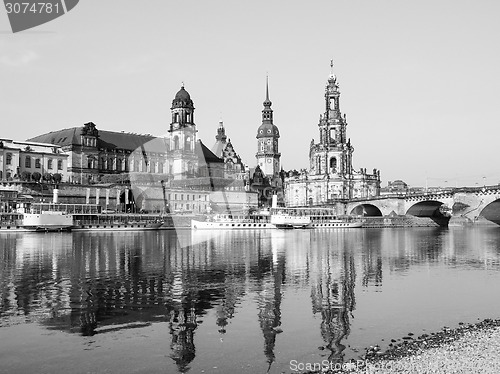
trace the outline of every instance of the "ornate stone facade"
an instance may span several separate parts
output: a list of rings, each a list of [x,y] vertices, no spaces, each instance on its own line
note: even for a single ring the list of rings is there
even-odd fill
[[[224,163],[224,177],[227,178],[244,181],[248,179],[247,169],[243,163],[241,158],[235,150],[230,139],[227,138],[223,121],[221,120],[217,129],[216,142],[211,151],[217,156],[223,159]]]
[[[359,197],[378,196],[380,189],[380,172],[374,169],[372,175],[362,168],[358,172],[352,168],[352,156],[354,148],[347,136],[347,123],[346,116],[341,114],[340,105],[340,91],[336,76],[333,72],[333,63],[331,64],[332,70],[328,79],[325,91],[325,112],[320,117],[318,125],[319,129],[319,140],[316,144],[313,138],[310,144],[309,159],[309,170],[304,170],[300,172],[290,172],[285,180],[285,198],[287,206],[304,206],[333,204],[337,200],[346,200]]]

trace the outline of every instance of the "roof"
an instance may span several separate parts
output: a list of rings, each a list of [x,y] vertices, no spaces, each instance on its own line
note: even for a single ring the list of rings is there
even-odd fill
[[[214,153],[203,144],[201,140],[197,141],[195,150],[198,156],[199,162],[200,164],[205,163],[224,163],[223,159],[214,154]]]
[[[145,151],[152,152],[163,153],[167,151],[167,147],[163,139],[156,136],[122,132],[116,132],[103,130],[99,130],[97,148],[116,149],[132,151],[143,147]],[[81,137],[84,127],[73,127],[40,135],[27,140],[29,141],[53,144],[59,146],[82,146]]]
[[[270,137],[279,137],[279,130],[277,126],[271,123],[263,123],[258,129],[257,134],[257,138]]]
[[[184,88],[184,86],[182,86],[175,96],[174,100],[172,102],[172,108],[180,107],[184,107],[193,108],[193,102],[190,97],[190,95]]]
[[[225,148],[227,143],[220,140],[217,140],[213,147],[212,146],[212,151],[217,157],[221,157],[223,156],[223,152]]]

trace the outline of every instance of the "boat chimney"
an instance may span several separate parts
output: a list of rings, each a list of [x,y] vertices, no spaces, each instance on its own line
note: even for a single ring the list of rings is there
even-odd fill
[[[272,208],[277,208],[277,196],[278,195],[274,194],[272,196]]]
[[[58,203],[58,188],[54,188],[53,191],[53,203],[56,204]]]

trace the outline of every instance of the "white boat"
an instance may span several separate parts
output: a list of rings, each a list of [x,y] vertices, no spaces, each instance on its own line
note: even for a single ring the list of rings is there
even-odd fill
[[[277,207],[277,200],[274,195],[271,211],[271,223],[275,224],[278,228],[359,228],[363,226],[363,222],[362,221],[350,216],[337,216],[335,209],[329,208],[293,208]]]
[[[228,214],[216,214],[212,216],[208,216],[206,221],[192,220],[191,223],[191,228],[195,230],[211,230],[244,229],[276,229],[275,225],[270,222],[269,215],[263,214],[238,215]]]
[[[38,231],[56,231],[69,230],[73,225],[73,215],[61,211],[43,210],[35,211],[24,213],[23,212],[23,216],[21,226],[22,228],[27,229]]]
[[[271,212],[270,221],[278,228],[308,228],[311,224],[311,217],[306,214],[300,210],[292,208],[273,208]]]

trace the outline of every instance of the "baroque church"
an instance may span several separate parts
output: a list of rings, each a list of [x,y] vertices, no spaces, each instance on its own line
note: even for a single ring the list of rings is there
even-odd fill
[[[285,199],[286,205],[291,207],[306,206],[325,206],[340,200],[378,196],[380,192],[380,171],[374,169],[372,173],[368,173],[366,169],[354,170],[352,163],[352,156],[354,149],[347,135],[347,121],[340,109],[340,93],[338,81],[333,71],[333,61],[330,75],[328,79],[325,91],[325,112],[320,117],[318,125],[319,131],[319,142],[311,141],[309,151],[309,169],[298,172],[290,172],[285,180]]]

